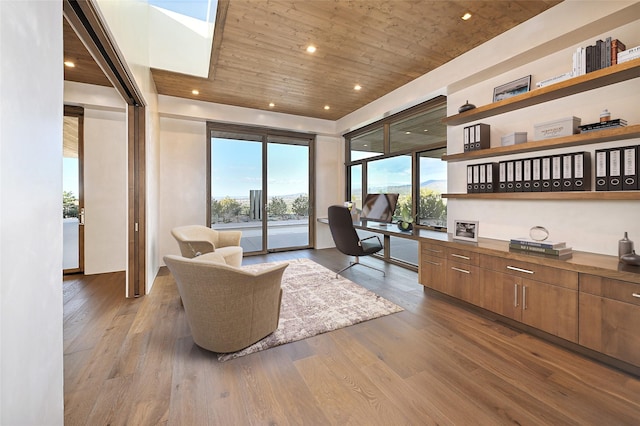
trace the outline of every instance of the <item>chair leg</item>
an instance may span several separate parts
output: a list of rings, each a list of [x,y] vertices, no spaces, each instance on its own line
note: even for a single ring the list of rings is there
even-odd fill
[[[360,263],[359,261],[359,257],[355,255],[355,261],[350,262],[350,264],[336,273],[336,278],[337,278],[339,274],[348,269],[356,265],[361,265],[380,272],[386,277],[386,275],[385,271],[366,264]]]

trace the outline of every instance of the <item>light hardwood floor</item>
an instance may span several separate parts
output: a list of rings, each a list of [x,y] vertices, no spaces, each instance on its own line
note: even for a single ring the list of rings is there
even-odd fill
[[[65,425],[379,425],[493,425],[508,424],[537,425],[640,425],[640,380],[466,310],[421,287],[416,273],[369,258],[362,261],[386,269],[387,276],[363,267],[352,268],[343,275],[405,308],[402,312],[220,364],[214,355],[193,344],[173,279],[163,267],[150,294],[138,299],[124,299],[124,273],[89,276],[68,276],[64,281]],[[306,257],[336,271],[349,261],[334,249],[291,252],[244,258],[244,264]]]

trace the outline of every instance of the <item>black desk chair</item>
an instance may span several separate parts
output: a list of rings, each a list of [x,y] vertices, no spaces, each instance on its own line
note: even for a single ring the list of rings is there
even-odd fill
[[[371,255],[380,251],[383,247],[378,236],[367,237],[361,240],[354,227],[350,212],[346,207],[335,205],[328,208],[328,218],[330,230],[338,251],[350,256],[355,256],[355,261],[351,261],[349,265],[336,273],[336,277],[342,272],[351,267],[359,264],[381,272],[386,275],[384,271],[359,262],[359,257],[364,256]]]

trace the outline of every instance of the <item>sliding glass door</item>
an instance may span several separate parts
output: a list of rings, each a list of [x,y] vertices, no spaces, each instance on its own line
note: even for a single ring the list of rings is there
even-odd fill
[[[209,122],[208,157],[209,182],[208,199],[209,212],[208,217],[209,225],[216,230],[242,230],[241,244],[245,254],[255,254],[299,248],[308,248],[312,246],[312,205],[313,194],[311,190],[313,178],[312,156],[314,138],[307,135],[272,133],[266,130],[213,124]]]

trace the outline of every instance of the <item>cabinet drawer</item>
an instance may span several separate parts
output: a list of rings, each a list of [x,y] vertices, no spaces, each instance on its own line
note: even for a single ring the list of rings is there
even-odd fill
[[[581,292],[603,297],[640,306],[640,284],[633,283],[581,273],[579,280]]]
[[[448,292],[450,295],[470,303],[480,306],[482,305],[483,292],[480,286],[480,271],[478,267],[466,264],[447,260],[446,266],[447,266],[446,276]]]
[[[441,245],[436,244],[429,242],[421,241],[421,246],[420,244],[422,254],[426,256],[434,256],[444,258],[446,255],[446,247]]]
[[[483,268],[506,273],[524,278],[543,282],[576,290],[578,289],[578,274],[577,272],[560,269],[517,260],[502,258],[486,255],[481,255],[480,264]]]
[[[446,259],[434,256],[427,256],[423,254],[420,261],[419,280],[420,284],[425,286],[442,292],[446,292]]]
[[[450,247],[446,249],[446,256],[448,260],[471,265],[479,265],[480,256],[478,253],[466,250],[462,250],[455,248],[450,248]]]

